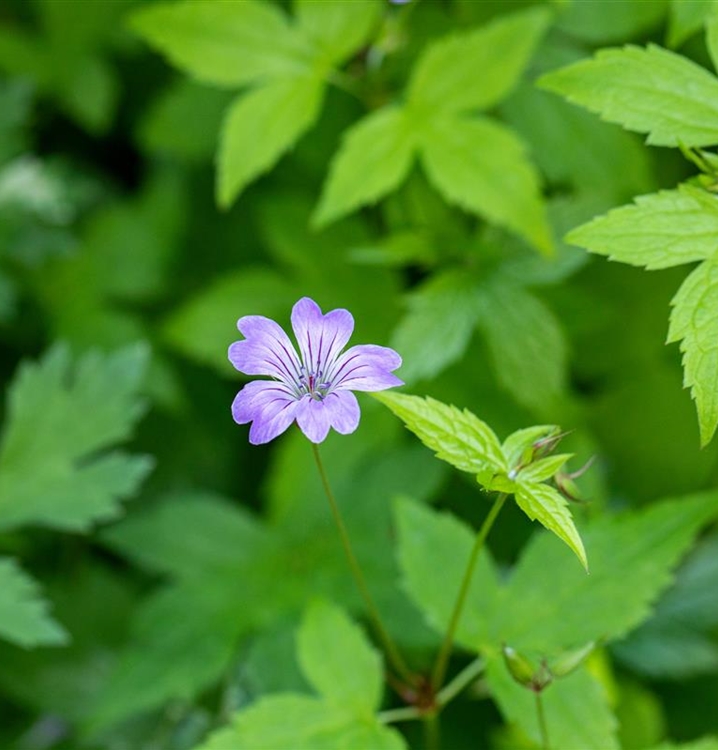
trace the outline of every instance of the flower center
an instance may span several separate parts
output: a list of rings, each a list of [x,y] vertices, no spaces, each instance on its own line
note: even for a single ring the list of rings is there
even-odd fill
[[[325,398],[331,386],[331,382],[324,382],[322,370],[306,373],[305,367],[301,365],[298,381],[298,396],[309,395],[315,400],[320,401]]]

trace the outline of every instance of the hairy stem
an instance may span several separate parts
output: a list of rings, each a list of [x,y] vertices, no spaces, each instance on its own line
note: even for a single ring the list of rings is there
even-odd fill
[[[388,660],[399,676],[412,685],[415,681],[415,677],[404,661],[395,644],[384,625],[381,616],[369,590],[361,568],[352,547],[348,533],[329,483],[317,445],[312,443],[315,459],[321,479],[340,537],[352,573],[378,637],[382,644]]]
[[[438,690],[442,685],[446,672],[451,651],[453,647],[455,634],[463,609],[477,560],[486,538],[496,519],[507,497],[507,493],[500,493],[496,498],[476,537],[449,623],[447,631],[432,672],[431,684],[434,691]]]

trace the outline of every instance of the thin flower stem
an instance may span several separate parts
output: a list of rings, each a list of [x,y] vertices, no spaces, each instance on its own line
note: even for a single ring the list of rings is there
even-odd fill
[[[455,634],[463,609],[477,560],[486,538],[498,515],[507,497],[507,493],[500,493],[496,498],[476,537],[474,545],[464,575],[451,617],[447,631],[432,672],[431,684],[434,691],[438,690],[443,682],[454,641]]]
[[[353,550],[346,527],[328,481],[327,475],[316,444],[312,443],[315,459],[324,489],[327,496],[352,573],[380,641],[384,648],[387,658],[398,674],[410,684],[415,683],[415,678],[401,656],[393,640],[386,629],[366,583],[363,573]]]
[[[535,694],[536,708],[539,727],[541,735],[541,742],[542,750],[550,750],[550,744],[548,731],[542,698],[542,693],[538,690]]]
[[[485,669],[485,662],[480,657],[470,663],[449,682],[436,696],[436,703],[441,709],[450,702]]]

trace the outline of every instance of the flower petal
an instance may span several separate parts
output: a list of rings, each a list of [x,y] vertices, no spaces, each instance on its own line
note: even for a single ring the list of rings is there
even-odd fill
[[[268,375],[292,383],[298,379],[299,361],[295,350],[288,336],[276,322],[263,316],[244,316],[237,322],[237,327],[246,338],[229,346],[228,357],[235,368],[246,375]]]
[[[345,309],[335,309],[323,316],[318,305],[308,297],[304,297],[294,305],[291,317],[292,325],[303,360],[309,373],[326,372],[348,341],[354,329],[354,321],[352,315]]]
[[[330,377],[333,389],[367,391],[378,391],[404,384],[402,380],[390,373],[401,365],[401,357],[391,348],[374,345],[359,345],[350,348],[338,359]]]
[[[352,391],[347,390],[331,393],[324,399],[323,403],[329,417],[331,427],[341,434],[348,434],[354,432],[358,426],[360,418],[360,410],[358,402]]]
[[[268,442],[286,430],[294,419],[297,406],[297,401],[282,384],[272,381],[253,381],[244,386],[239,392],[232,403],[232,414],[235,421],[239,424],[252,423],[249,436],[250,443],[259,444]]]
[[[314,443],[319,443],[323,442],[327,435],[330,427],[330,415],[323,401],[316,400],[307,395],[297,403],[296,416],[297,423],[308,439]]]

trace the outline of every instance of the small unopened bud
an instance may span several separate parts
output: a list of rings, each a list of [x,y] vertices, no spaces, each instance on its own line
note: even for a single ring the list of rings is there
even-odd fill
[[[579,489],[574,480],[583,475],[593,464],[595,458],[593,455],[581,468],[573,472],[559,472],[554,475],[554,480],[559,491],[567,499],[574,502],[581,503],[586,502],[584,498],[581,498]]]
[[[537,670],[533,665],[526,657],[518,652],[510,646],[504,645],[502,649],[505,664],[509,672],[515,681],[521,685],[535,692],[540,692],[548,685],[552,682],[553,677],[544,659]]]
[[[532,454],[531,459],[532,460],[543,458],[553,452],[563,437],[564,437],[569,433],[565,432],[559,432],[557,427],[552,432],[534,442],[531,447]]]
[[[566,652],[552,662],[549,667],[552,674],[556,677],[562,677],[568,675],[580,666],[588,657],[592,652],[596,645],[595,641],[592,641],[579,648]]]

